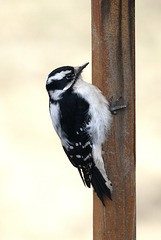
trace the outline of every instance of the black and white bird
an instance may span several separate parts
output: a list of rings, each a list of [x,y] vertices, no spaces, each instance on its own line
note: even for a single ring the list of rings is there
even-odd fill
[[[65,66],[58,68],[51,72],[48,76],[46,84],[46,88],[49,96],[49,109],[53,125],[60,139],[65,152],[71,162],[78,170],[85,185],[89,187],[92,185],[95,191],[102,202],[104,206],[104,195],[111,199],[112,185],[106,173],[102,156],[102,145],[105,141],[106,135],[110,127],[112,116],[111,112],[115,114],[118,109],[113,107],[113,103],[109,104],[108,102],[99,89],[93,85],[82,80],[81,71],[89,64],[87,63],[79,67]],[[125,105],[121,108],[127,107]]]

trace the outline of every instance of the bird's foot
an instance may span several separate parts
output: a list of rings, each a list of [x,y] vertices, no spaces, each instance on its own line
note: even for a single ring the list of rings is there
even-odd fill
[[[109,109],[112,114],[116,115],[118,112],[118,111],[128,107],[129,105],[129,103],[128,103],[125,105],[116,106],[116,105],[120,100],[121,98],[122,100],[122,96],[121,96],[117,99],[115,99],[117,100],[113,102],[113,95],[110,99],[109,105]]]

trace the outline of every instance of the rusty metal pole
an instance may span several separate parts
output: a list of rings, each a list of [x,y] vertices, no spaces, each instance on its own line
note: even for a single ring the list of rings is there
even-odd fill
[[[105,199],[106,208],[105,209],[94,192],[93,215],[93,240],[132,240],[136,239],[136,233],[135,214],[136,210],[135,205],[135,0],[92,0],[92,83],[100,88],[108,99],[113,96],[115,99],[122,95],[124,103],[130,102],[128,109],[123,110],[113,117],[113,123],[105,145],[104,146],[104,159],[106,170],[113,184],[112,202],[106,198]]]

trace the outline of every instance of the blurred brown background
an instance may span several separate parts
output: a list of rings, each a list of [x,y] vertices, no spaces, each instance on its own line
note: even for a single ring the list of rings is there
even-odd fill
[[[90,1],[83,0],[79,1],[71,0],[62,1],[38,0],[19,1],[1,0],[0,19],[0,92],[1,96],[0,107],[0,207],[0,240],[42,240],[51,239],[82,240],[92,239],[92,191],[84,187],[77,170],[70,163],[62,150],[60,142],[52,126],[48,110],[48,98],[45,88],[45,83],[48,72],[61,65],[79,65],[91,60],[90,27]],[[160,31],[161,15],[161,0],[141,0],[136,2],[136,68],[137,90],[137,213],[137,240],[161,239],[161,118],[160,114],[161,90],[161,35]],[[87,81],[91,81],[90,66],[84,72],[84,76]]]

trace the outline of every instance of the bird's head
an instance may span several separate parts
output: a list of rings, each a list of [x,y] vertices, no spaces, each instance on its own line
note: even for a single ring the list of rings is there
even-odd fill
[[[46,84],[46,88],[48,92],[58,90],[62,90],[66,89],[66,90],[72,87],[79,78],[83,70],[88,64],[88,63],[85,64],[79,67],[66,66],[60,67],[52,71],[48,76]]]

